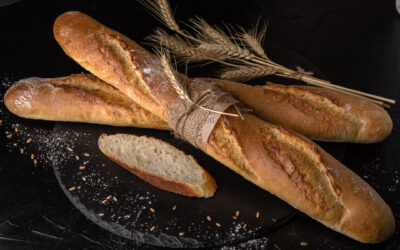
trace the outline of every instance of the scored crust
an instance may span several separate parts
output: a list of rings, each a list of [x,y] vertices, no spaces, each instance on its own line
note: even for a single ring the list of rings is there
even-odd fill
[[[110,86],[94,76],[85,74],[74,74],[66,77],[54,78],[31,78],[23,79],[15,83],[7,90],[4,100],[7,107],[12,113],[25,118],[59,121],[63,121],[84,122],[117,126],[132,126],[150,128],[169,129],[168,125],[161,119],[141,107],[112,86]]]
[[[223,88],[232,93],[235,97],[254,110],[258,117],[274,124],[281,125],[291,130],[313,139],[322,141],[345,142],[368,143],[378,142],[389,136],[392,130],[393,123],[388,113],[381,107],[372,102],[332,90],[308,86],[286,86],[278,84],[268,83],[264,86],[251,86],[230,81],[215,79],[202,79],[208,81],[213,81],[219,83]]]

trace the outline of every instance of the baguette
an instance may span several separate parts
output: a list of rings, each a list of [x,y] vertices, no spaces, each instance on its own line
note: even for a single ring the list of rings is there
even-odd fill
[[[283,126],[312,139],[332,142],[347,141],[362,143],[372,143],[383,139],[390,134],[393,124],[387,113],[380,107],[368,101],[330,90],[305,86],[286,86],[270,83],[265,86],[253,86],[222,80],[205,78],[201,80],[218,82],[224,89],[232,93],[238,99],[253,109],[258,116],[271,123]],[[23,79],[10,88],[6,94],[5,103],[14,114],[27,118],[64,121],[74,121],[104,124],[116,126],[126,126],[169,129],[166,123],[127,98],[124,94],[95,77],[90,75],[81,74],[55,79],[43,79],[37,78]],[[86,98],[91,95],[104,100],[108,91],[113,98],[108,98],[114,105],[104,102],[112,112],[103,112],[95,113],[98,109],[92,109],[92,103],[99,104],[99,101],[89,102]],[[126,107],[130,106],[129,115],[122,115],[118,108],[121,108],[123,103],[127,103]],[[29,108],[18,107],[15,103],[20,103],[21,97],[29,104]],[[49,91],[51,85],[61,88],[70,89],[70,91]],[[78,104],[81,108],[80,110],[74,109]],[[82,113],[92,113],[82,117]],[[72,85],[78,90],[73,91]],[[358,118],[353,114],[358,112]],[[329,106],[325,110],[322,106]],[[64,102],[68,99],[68,105]],[[314,101],[323,99],[325,101]],[[88,103],[86,106],[81,103]],[[47,94],[49,98],[44,98]]]
[[[144,136],[139,137],[134,135],[121,134],[111,135],[102,134],[99,138],[98,145],[100,150],[109,158],[142,179],[159,188],[168,191],[187,196],[196,197],[203,197],[207,198],[213,196],[217,188],[216,183],[212,176],[198,164],[192,156],[189,156],[167,143],[157,139]]]
[[[21,80],[13,84],[7,91],[4,98],[5,105],[13,113],[24,118],[60,121],[84,122],[117,126],[131,126],[149,128],[168,129],[168,124],[161,119],[144,109],[113,87],[105,83],[93,75],[81,74],[75,74],[70,76],[50,79],[40,78],[30,78]]]
[[[371,143],[384,139],[390,134],[393,125],[389,115],[379,106],[371,102],[330,90],[305,86],[287,86],[269,83],[265,86],[253,86],[222,80],[205,78],[200,80],[216,82],[227,91],[231,92],[236,98],[253,109],[260,118],[277,125],[281,125],[289,129],[312,139],[321,141]],[[27,118],[64,121],[75,121],[120,126],[143,127],[161,129],[169,129],[168,124],[127,98],[124,94],[92,75],[79,74],[61,78],[51,79],[30,78],[19,81],[6,92],[5,105],[15,114]],[[98,112],[98,108],[91,108],[101,103],[106,104],[108,112]],[[28,108],[16,105],[21,99],[30,104]],[[51,87],[55,89],[56,84],[60,91],[50,91]],[[123,108],[125,102],[130,109]],[[106,96],[114,96],[107,101]],[[95,97],[87,99],[88,95]],[[80,106],[79,111],[74,107]],[[105,100],[100,102],[95,100]]]
[[[390,237],[394,232],[394,218],[390,208],[368,184],[310,140],[300,135],[264,121],[249,113],[244,113],[244,120],[223,116],[219,119],[210,136],[205,152],[258,186],[274,194],[305,213],[329,227],[359,241],[373,243],[380,242]],[[58,17],[54,25],[55,38],[67,54],[92,73],[115,87],[143,107],[166,121],[168,117],[168,108],[178,96],[171,86],[156,57],[125,36],[102,25],[90,17],[80,12],[67,12]],[[189,83],[194,80],[181,76]],[[235,112],[231,106],[226,112]]]
[[[253,109],[257,116],[271,123],[282,126],[312,139],[320,141],[366,143],[373,143],[381,141],[391,134],[393,123],[388,113],[381,107],[370,101],[358,97],[345,94],[332,90],[308,86],[286,86],[278,84],[268,83],[264,86],[251,86],[230,81],[214,79],[202,79],[219,83],[224,89],[230,92],[239,100]]]

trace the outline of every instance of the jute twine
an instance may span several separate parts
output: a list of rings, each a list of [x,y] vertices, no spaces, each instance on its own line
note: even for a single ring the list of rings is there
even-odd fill
[[[174,131],[176,137],[186,140],[195,146],[205,150],[208,139],[213,129],[221,114],[203,109],[202,107],[215,111],[223,112],[230,106],[239,102],[226,92],[216,84],[206,81],[196,79],[187,84],[187,88],[190,94],[191,100],[178,97],[169,108],[168,122],[170,126]]]

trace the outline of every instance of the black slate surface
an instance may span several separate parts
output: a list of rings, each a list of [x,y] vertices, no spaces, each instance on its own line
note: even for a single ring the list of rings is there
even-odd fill
[[[0,105],[0,205],[0,249],[152,249],[158,242],[145,237],[130,241],[136,231],[149,233],[149,227],[155,223],[161,227],[151,234],[160,238],[160,233],[174,237],[179,231],[187,231],[184,238],[197,238],[201,242],[196,246],[229,244],[216,249],[400,249],[399,230],[389,241],[376,245],[361,244],[330,230],[229,171],[199,151],[175,139],[167,132],[129,128],[118,129],[102,126],[25,120],[10,114],[1,102]],[[183,21],[198,14],[211,23],[225,22],[249,27],[256,22],[259,15],[270,22],[265,48],[273,59],[291,67],[298,65],[336,83],[396,99],[400,97],[399,76],[399,61],[400,21],[393,2],[355,1],[241,1],[209,1],[190,2],[172,1],[177,17]],[[135,1],[119,2],[77,1],[24,1],[0,8],[0,84],[0,98],[13,81],[30,76],[55,77],[84,71],[63,53],[52,36],[52,23],[59,14],[69,10],[80,10],[139,42],[159,24]],[[151,135],[167,140],[195,156],[217,179],[219,190],[214,198],[207,200],[191,199],[170,194],[152,187],[114,165],[95,150],[96,138],[102,132],[126,132]],[[325,143],[321,145],[362,177],[378,191],[395,213],[397,227],[399,219],[400,174],[397,165],[400,159],[399,146],[399,107],[395,104],[389,111],[394,122],[394,131],[386,141],[373,145],[335,144]],[[229,219],[236,208],[242,212],[241,222],[248,224],[250,233],[225,234],[233,224]],[[129,232],[121,237],[108,232],[106,221],[126,226]],[[205,234],[204,217],[208,213],[221,220],[222,228],[211,227]],[[194,76],[208,76],[215,68],[210,66],[201,68],[190,68],[189,73]],[[104,205],[100,202],[109,194],[118,196],[117,202]],[[254,220],[255,209],[261,211],[261,220]],[[75,192],[65,191],[71,185],[80,186]],[[289,83],[298,82],[270,77],[275,81]],[[175,215],[170,212],[173,204],[179,205]],[[36,166],[30,158],[32,152],[38,161]],[[77,168],[80,164],[86,165],[85,173]],[[96,215],[88,220],[82,213]],[[90,148],[91,157],[82,156]],[[154,215],[148,209],[153,206],[157,210]],[[264,78],[248,84],[261,84]],[[302,241],[309,243],[306,247],[299,246]],[[129,205],[137,209],[128,213]],[[131,217],[115,219],[122,214]],[[73,147],[73,153],[65,149],[69,146]],[[87,182],[83,182],[81,176],[87,176]],[[74,159],[76,153],[80,156],[79,160]],[[29,138],[34,140],[30,143],[25,142]],[[5,137],[12,132],[12,138]]]

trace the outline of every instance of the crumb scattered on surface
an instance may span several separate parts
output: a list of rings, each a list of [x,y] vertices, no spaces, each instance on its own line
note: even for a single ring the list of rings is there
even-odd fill
[[[210,216],[208,216],[206,217],[208,221],[211,221],[212,220]]]
[[[27,143],[29,144],[30,143],[33,141],[32,138],[28,138],[26,142]]]
[[[69,147],[66,149],[71,152],[73,152],[73,149]]]
[[[181,232],[180,231],[179,236],[183,236],[185,233],[186,232]]]
[[[86,178],[86,177],[83,176],[82,179],[84,181],[88,180]]]
[[[299,244],[302,246],[307,246],[309,244],[307,242],[303,241]]]
[[[79,166],[80,171],[81,170],[84,170],[85,168],[85,166]]]
[[[80,160],[80,157],[77,155],[75,156],[76,160]]]
[[[148,209],[153,213],[155,213],[155,209],[153,208]]]
[[[174,205],[172,208],[173,212],[174,211],[177,209],[177,205]]]
[[[9,139],[11,139],[13,135],[14,134],[8,134],[7,137]]]
[[[247,224],[244,224],[243,227],[243,229],[246,229],[247,228]]]
[[[260,212],[258,210],[256,213],[256,218],[259,218],[260,216]]]
[[[32,161],[35,157],[35,156],[32,152],[31,157]]]
[[[90,157],[90,154],[85,152],[83,155],[86,157]]]
[[[21,148],[20,151],[21,154],[25,153],[24,152],[24,148]]]
[[[156,227],[157,226],[152,226],[150,229],[150,231],[155,231]]]
[[[221,224],[220,223],[216,223],[217,228],[218,227],[221,227]]]
[[[71,187],[67,190],[72,191],[76,190],[76,187],[74,186]]]

